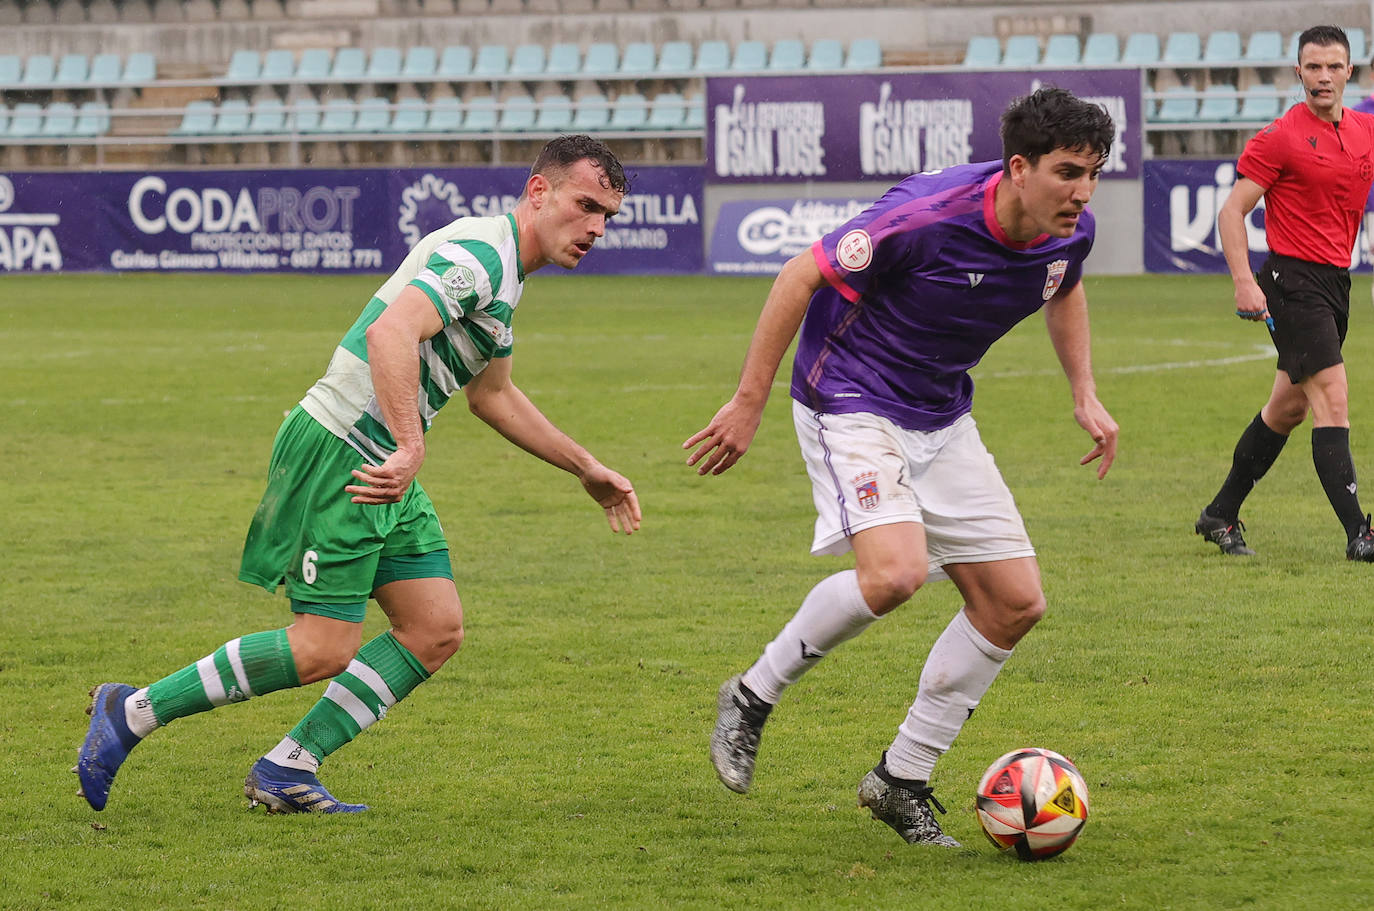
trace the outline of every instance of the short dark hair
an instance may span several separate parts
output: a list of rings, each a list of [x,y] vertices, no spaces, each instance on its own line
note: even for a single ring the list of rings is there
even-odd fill
[[[1115,137],[1115,125],[1103,107],[1080,99],[1068,91],[1057,87],[1047,86],[1013,101],[1001,116],[1001,133],[1004,171],[1010,173],[1010,159],[1019,154],[1034,165],[1040,157],[1057,149],[1094,151],[1105,162]]]
[[[1332,25],[1321,25],[1308,28],[1300,34],[1297,45],[1297,53],[1300,62],[1303,48],[1310,44],[1321,46],[1341,45],[1345,50],[1348,63],[1350,59],[1350,45],[1348,36],[1342,28]]]
[[[585,159],[592,161],[604,174],[603,186],[623,194],[628,192],[629,184],[621,164],[612,151],[602,142],[586,134],[561,135],[545,144],[530,170],[530,178],[539,173],[556,184],[576,162]]]

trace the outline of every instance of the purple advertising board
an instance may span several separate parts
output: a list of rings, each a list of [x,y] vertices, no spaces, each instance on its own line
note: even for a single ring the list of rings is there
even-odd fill
[[[1237,178],[1234,159],[1217,160],[1152,160],[1145,163],[1142,185],[1144,224],[1144,267],[1149,272],[1227,273],[1228,269],[1222,252],[1216,218]],[[1246,219],[1247,238],[1252,269],[1258,269],[1267,255],[1267,241],[1264,228],[1264,202],[1263,198]],[[1352,252],[1351,266],[1355,271],[1370,272],[1371,259],[1369,245],[1374,219],[1367,204],[1365,217]]]
[[[1001,157],[1000,116],[1009,101],[1046,84],[1055,84],[1105,107],[1118,129],[1110,157],[1102,172],[1105,179],[1137,179],[1141,172],[1141,72],[1136,69],[1058,71],[971,71],[810,77],[724,77],[707,79],[707,180],[714,183],[881,180],[891,182],[913,173]]]
[[[0,271],[386,272],[394,269],[419,237],[461,216],[500,214],[513,208],[529,173],[523,168],[464,168],[456,169],[99,172],[93,173],[0,173]],[[644,167],[631,172],[631,192],[578,272],[608,274],[701,273],[704,260],[701,234],[702,178],[698,167]]]

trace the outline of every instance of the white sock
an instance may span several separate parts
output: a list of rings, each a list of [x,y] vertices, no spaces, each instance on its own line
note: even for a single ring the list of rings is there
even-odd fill
[[[811,590],[794,616],[775,639],[767,645],[761,657],[743,676],[743,683],[766,703],[775,704],[786,687],[794,683],[834,647],[857,635],[878,619],[868,607],[860,591],[856,571],[848,570],[825,578]]]
[[[886,768],[895,777],[911,780],[929,780],[937,759],[949,749],[964,723],[974,710],[1012,652],[995,646],[978,632],[961,609],[932,647],[921,674],[918,694],[887,753]]]
[[[160,726],[153,711],[148,695],[148,687],[143,687],[132,694],[126,699],[124,704],[125,720],[132,733],[142,739]]]
[[[283,767],[303,770],[313,774],[317,772],[320,764],[320,760],[289,736],[283,739],[280,743],[264,756],[267,760]]]

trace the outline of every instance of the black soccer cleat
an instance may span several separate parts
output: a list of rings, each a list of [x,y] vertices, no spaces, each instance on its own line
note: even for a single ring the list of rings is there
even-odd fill
[[[1245,525],[1238,519],[1232,521],[1212,516],[1204,509],[1195,524],[1195,533],[1218,545],[1224,554],[1235,556],[1255,556],[1255,551],[1248,547],[1242,535]],[[1374,539],[1370,543],[1371,555],[1370,559],[1374,559]]]
[[[944,833],[932,810],[932,806],[944,815],[945,809],[934,796],[931,788],[925,781],[908,781],[896,778],[885,767],[886,751],[881,762],[861,780],[858,791],[858,806],[868,807],[873,818],[886,824],[908,843],[960,848],[960,843]]]
[[[1361,524],[1358,534],[1348,542],[1346,554],[1348,560],[1367,562],[1374,562],[1374,532],[1371,528],[1371,517],[1367,515],[1365,521]]]
[[[752,780],[762,729],[773,706],[761,700],[745,688],[739,674],[723,683],[718,692],[718,719],[710,739],[710,757],[720,780],[730,790],[740,793],[748,792]]]

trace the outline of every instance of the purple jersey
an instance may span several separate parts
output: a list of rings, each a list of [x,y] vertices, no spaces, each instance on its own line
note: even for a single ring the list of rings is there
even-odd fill
[[[1072,236],[1062,239],[1044,235],[1023,245],[1010,240],[995,220],[994,191],[1002,175],[1001,161],[968,164],[906,178],[860,215],[817,241],[810,249],[829,285],[813,294],[802,326],[794,364],[791,395],[805,406],[822,413],[874,412],[909,430],[930,431],[946,427],[971,409],[973,382],[967,373],[999,338],[1061,290],[1077,285],[1093,241],[1095,221],[1085,209]]]

